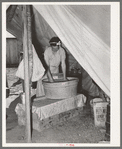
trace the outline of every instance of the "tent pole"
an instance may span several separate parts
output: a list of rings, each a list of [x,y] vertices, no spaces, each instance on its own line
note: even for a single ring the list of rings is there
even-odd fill
[[[29,59],[29,63],[30,75],[29,73],[30,77],[30,83],[29,81],[30,84],[29,85],[31,89],[31,81],[33,69],[33,58],[32,43],[32,32],[31,28],[32,30],[31,23],[32,25],[31,16],[31,6],[29,5],[27,5],[27,31],[28,39],[27,37],[28,41],[28,49]]]
[[[30,38],[30,33],[28,33],[30,29],[30,25],[28,28],[29,21],[28,17],[30,13],[30,11],[28,14],[27,10],[29,10],[26,8],[30,6],[23,5],[23,10],[22,14],[23,20],[23,27],[24,31],[23,36],[23,43],[24,59],[24,75],[25,79],[24,77],[25,94],[25,100],[26,98],[25,102],[26,118],[26,131],[25,129],[26,133],[25,131],[26,139],[27,143],[30,143],[31,141],[31,115],[30,104],[31,94],[30,83],[31,85],[30,81],[31,83],[30,74],[31,74],[30,71],[32,69],[29,69],[29,64],[30,66],[29,59],[30,58],[28,53],[33,53],[28,51],[30,51],[33,49],[29,47],[32,47],[30,46],[30,42],[31,40],[27,38]],[[32,58],[31,61],[32,63]]]

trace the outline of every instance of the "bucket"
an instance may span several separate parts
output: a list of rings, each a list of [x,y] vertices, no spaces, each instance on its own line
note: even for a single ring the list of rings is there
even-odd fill
[[[44,87],[45,95],[47,98],[54,99],[63,99],[72,97],[77,95],[77,87],[79,79],[74,77],[68,77],[68,79],[67,77],[68,81],[63,81],[63,79],[62,78],[54,79],[55,82],[51,83],[47,80],[49,79],[44,79],[42,82]]]
[[[94,103],[103,102],[103,99],[99,98],[95,98],[90,101],[91,109],[91,113],[92,117],[94,117],[94,113],[93,106]]]
[[[93,100],[93,101],[91,105],[93,109],[94,118],[94,122],[96,127],[100,127],[105,128],[106,126],[106,120],[107,108],[108,102],[102,101],[102,99],[100,98],[96,98],[94,99]]]

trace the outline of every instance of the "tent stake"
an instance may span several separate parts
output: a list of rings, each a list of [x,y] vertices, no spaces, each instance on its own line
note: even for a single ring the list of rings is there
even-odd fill
[[[31,26],[28,26],[30,17],[29,19],[28,17],[30,14],[29,8],[30,6],[23,5],[23,11],[22,15],[23,19],[23,26],[24,30],[23,37],[23,42],[24,58],[24,75],[25,79],[24,77],[25,93],[25,97],[26,101],[25,102],[26,118],[26,131],[25,129],[26,139],[27,143],[30,143],[31,141],[31,112],[30,108],[31,96],[31,89],[30,89],[31,76],[32,72],[31,74],[30,70],[33,70],[28,67],[33,65],[29,65],[32,64],[32,54],[31,50],[32,51],[31,45],[32,47],[30,36],[32,34],[29,33],[30,29]],[[30,60],[31,62],[31,63],[29,62]],[[28,16],[26,15],[28,14]],[[30,57],[31,59],[29,59]],[[27,12],[28,10],[28,13]]]

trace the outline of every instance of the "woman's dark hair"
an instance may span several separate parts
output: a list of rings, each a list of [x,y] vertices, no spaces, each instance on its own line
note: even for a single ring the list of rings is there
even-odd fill
[[[58,37],[54,37],[50,39],[49,43],[56,42],[57,44],[60,40],[61,41]]]

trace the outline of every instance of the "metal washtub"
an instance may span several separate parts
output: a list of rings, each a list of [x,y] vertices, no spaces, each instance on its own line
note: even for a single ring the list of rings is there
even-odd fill
[[[45,95],[47,98],[54,99],[60,99],[69,98],[77,95],[77,87],[79,79],[74,77],[68,77],[68,79],[67,77],[68,81],[63,81],[63,79],[61,78],[55,79],[55,82],[51,83],[47,80],[49,79],[44,79],[42,82],[44,87]]]

